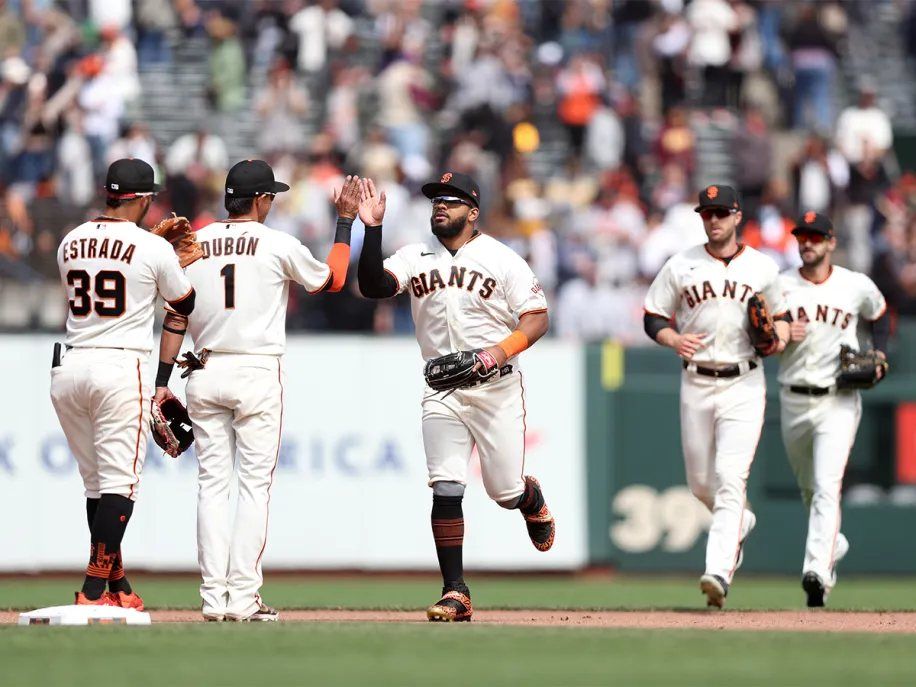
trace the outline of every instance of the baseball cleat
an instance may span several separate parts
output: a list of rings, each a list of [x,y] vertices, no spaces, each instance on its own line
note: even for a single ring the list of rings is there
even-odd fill
[[[144,611],[144,604],[142,598],[135,593],[113,592],[108,592],[110,605],[125,608],[133,609],[139,611]]]
[[[205,621],[208,622],[223,622],[226,620],[226,616],[222,614],[202,614]]]
[[[745,543],[750,534],[753,530],[756,524],[756,517],[752,511],[747,511],[748,514],[747,527],[742,537],[739,542],[739,546],[736,559],[735,570],[741,567],[744,555],[743,551]]]
[[[721,576],[708,574],[704,574],[700,579],[700,589],[707,596],[707,607],[723,608],[728,593],[729,585]]]
[[[802,586],[807,595],[806,607],[813,608],[824,607],[828,592],[820,576],[813,572],[809,571],[803,575]]]
[[[443,587],[441,599],[427,609],[427,619],[432,622],[467,622],[471,621],[473,610],[471,602],[469,588],[465,585],[456,585],[452,587]]]
[[[550,512],[545,502],[538,512],[530,515],[524,515],[529,538],[536,549],[543,552],[550,550],[554,543],[556,530],[554,517]],[[525,476],[525,484],[530,484],[540,492],[543,499],[543,494],[537,479],[531,476]]]
[[[100,598],[95,600],[87,598],[82,591],[75,592],[75,598],[74,605],[86,605],[107,606],[116,605],[111,602],[108,594],[104,593]]]
[[[261,602],[258,609],[251,614],[243,618],[237,618],[227,614],[224,619],[239,622],[274,622],[279,620],[279,615],[278,611]]]

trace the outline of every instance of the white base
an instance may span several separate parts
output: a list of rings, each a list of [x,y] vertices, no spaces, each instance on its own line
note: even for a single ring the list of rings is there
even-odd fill
[[[18,625],[79,625],[104,624],[151,625],[150,613],[112,606],[78,605],[65,605],[45,608],[20,614]]]

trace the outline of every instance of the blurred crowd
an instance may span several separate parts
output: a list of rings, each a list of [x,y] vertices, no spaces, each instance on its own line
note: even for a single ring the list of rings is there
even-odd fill
[[[174,209],[200,227],[223,215],[223,180],[235,157],[254,154],[267,159],[292,190],[279,196],[267,224],[295,235],[322,257],[334,234],[330,191],[347,172],[371,177],[387,191],[386,251],[426,236],[431,208],[418,187],[447,170],[471,173],[483,188],[482,229],[511,245],[530,262],[552,300],[553,334],[588,341],[612,337],[629,344],[644,344],[641,304],[647,285],[670,255],[705,239],[693,208],[697,189],[710,182],[734,182],[745,200],[743,241],[772,255],[785,269],[799,262],[790,229],[800,209],[831,213],[841,238],[841,263],[873,274],[897,314],[916,314],[916,176],[899,165],[880,73],[844,77],[854,27],[868,26],[884,8],[897,13],[901,60],[916,57],[916,6],[908,0],[790,2],[779,0],[257,0],[246,2],[185,0],[0,0],[0,285],[57,281],[55,252],[62,233],[101,210],[101,184],[108,163],[125,156],[153,163],[165,185],[147,220],[151,224]],[[293,291],[289,327],[323,331],[407,331],[411,326],[406,302],[380,303],[360,299],[353,279],[347,294],[312,298]],[[178,136],[161,129],[161,97],[144,92],[145,79],[195,68],[201,72],[203,111],[177,106],[167,115],[186,126]],[[239,122],[254,119],[248,140],[239,140]],[[362,236],[354,232],[354,258]]]

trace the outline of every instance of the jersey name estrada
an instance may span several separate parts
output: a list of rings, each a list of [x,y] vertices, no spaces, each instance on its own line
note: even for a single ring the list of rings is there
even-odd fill
[[[66,344],[73,347],[125,348],[149,353],[153,345],[153,325],[157,294],[169,301],[177,301],[190,294],[191,285],[180,267],[177,256],[168,242],[128,221],[98,220],[85,223],[73,229],[64,237],[57,251],[57,261],[63,285],[67,293],[68,307]]]
[[[780,283],[793,321],[807,320],[806,336],[802,341],[790,343],[780,358],[779,382],[784,385],[828,387],[834,384],[839,370],[839,353],[842,343],[859,349],[857,333],[860,317],[872,321],[881,317],[886,308],[885,299],[871,279],[863,274],[834,265],[825,281],[818,283],[810,282],[796,270],[785,271],[780,277]]]
[[[673,320],[679,333],[704,334],[703,347],[692,359],[696,363],[734,364],[757,357],[748,333],[747,301],[756,292],[762,292],[774,317],[786,311],[778,281],[778,267],[772,259],[750,247],[743,246],[728,263],[710,254],[704,244],[686,250],[669,259],[651,285],[645,300],[645,310],[649,313]]]
[[[290,280],[302,285],[310,292],[320,291],[331,278],[330,267],[316,259],[296,238],[253,221],[226,221],[212,223],[195,233],[203,251],[203,258],[188,266],[186,272],[196,291],[195,308],[189,319],[188,329],[196,349],[206,348],[212,351],[246,354],[282,355],[285,350],[286,329],[285,325]]]
[[[509,247],[484,234],[476,234],[452,255],[434,236],[425,243],[405,246],[385,260],[385,269],[398,280],[398,292],[409,291],[416,334],[423,358],[427,360],[459,350],[490,347],[507,337],[516,327],[522,314],[547,311],[546,295],[528,264]]]

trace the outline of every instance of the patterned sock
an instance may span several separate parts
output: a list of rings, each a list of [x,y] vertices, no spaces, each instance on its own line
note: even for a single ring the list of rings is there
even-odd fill
[[[92,525],[90,559],[87,568],[82,590],[88,599],[95,600],[100,598],[111,575],[116,562],[120,560],[120,547],[126,527],[133,509],[133,502],[125,497],[113,494],[103,494],[98,503]],[[123,576],[123,566],[120,572]]]
[[[121,592],[128,594],[132,594],[132,588],[126,576],[123,566],[121,552],[119,551],[116,556],[116,558],[108,578],[108,587],[111,592]]]
[[[533,515],[539,512],[545,504],[543,495],[539,488],[532,482],[526,482],[525,490],[520,498],[517,508],[521,511],[523,515]]]
[[[463,549],[464,523],[461,496],[442,496],[434,494],[431,516],[431,522],[439,564],[445,586],[459,583],[463,583]]]

